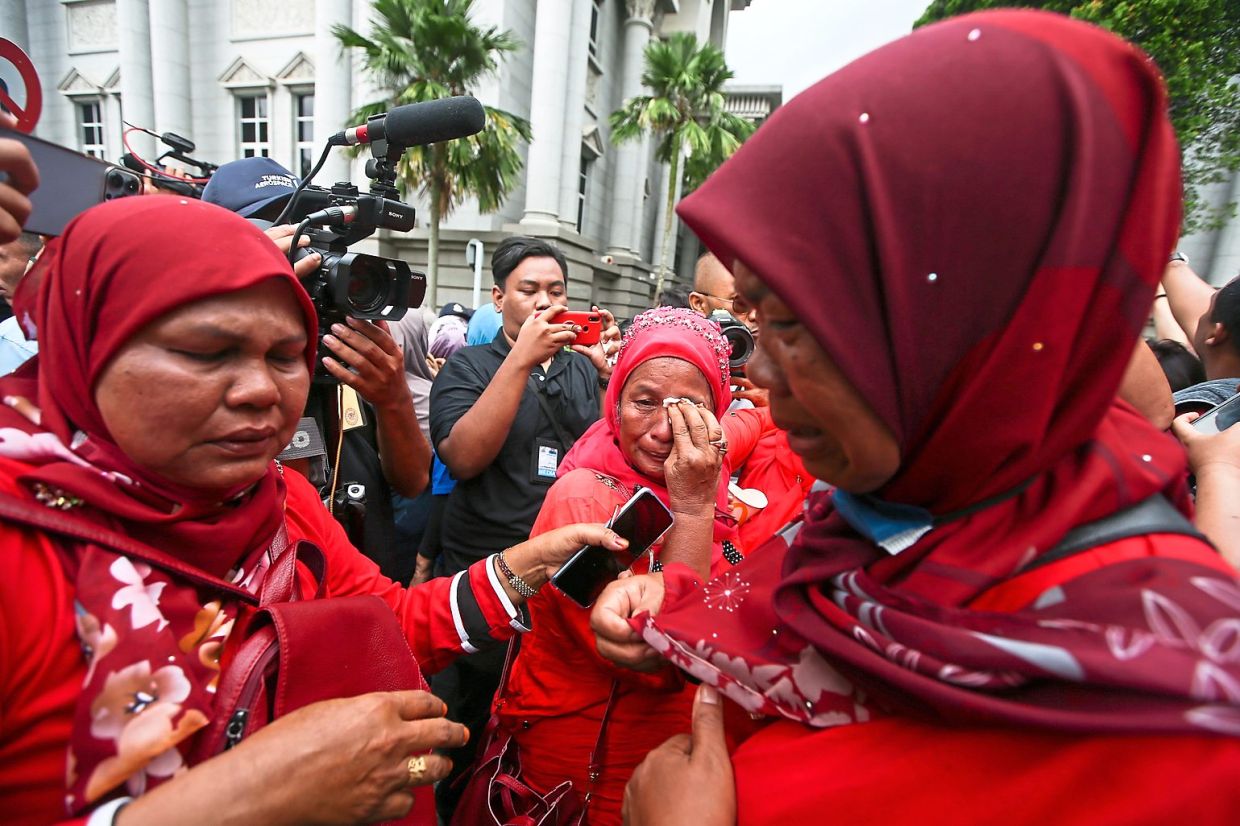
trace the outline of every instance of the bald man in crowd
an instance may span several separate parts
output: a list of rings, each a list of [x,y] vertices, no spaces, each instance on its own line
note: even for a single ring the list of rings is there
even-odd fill
[[[743,315],[736,312],[733,306],[737,296],[734,278],[714,254],[707,252],[698,260],[695,270],[694,287],[689,296],[689,307],[708,318],[715,310],[725,310],[744,323],[756,336],[758,329],[756,310],[751,310]]]

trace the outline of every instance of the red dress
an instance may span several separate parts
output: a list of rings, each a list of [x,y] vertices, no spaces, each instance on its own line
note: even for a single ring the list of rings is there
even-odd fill
[[[0,820],[7,824],[46,824],[65,819],[66,756],[76,700],[87,669],[75,628],[73,587],[64,576],[57,551],[42,535],[0,521],[0,558],[4,573],[0,578]],[[454,621],[448,596],[456,580],[443,577],[408,591],[383,577],[376,565],[350,546],[339,525],[324,509],[315,490],[296,473],[285,476],[288,487],[286,517],[290,540],[308,539],[320,547],[327,557],[327,595],[376,594],[391,606],[406,631],[408,642],[424,673],[434,673],[463,651],[463,632]],[[513,633],[509,608],[493,588],[483,560],[466,573],[491,636],[503,640]],[[0,490],[15,491],[11,474],[0,477]],[[13,465],[0,459],[6,469]]]
[[[567,779],[582,793],[588,786],[587,768],[613,681],[619,681],[618,697],[612,712],[601,754],[602,774],[594,784],[588,815],[589,824],[619,824],[623,791],[632,772],[649,751],[674,734],[689,731],[692,696],[679,676],[667,670],[651,675],[614,667],[598,654],[589,624],[589,613],[549,586],[528,602],[533,629],[522,637],[518,654],[505,687],[501,686],[496,705],[502,727],[513,735],[519,748],[524,779],[539,792],[547,792]],[[562,476],[549,491],[530,535],[534,536],[560,526],[580,522],[606,522],[630,494],[609,478],[580,467]],[[645,568],[641,559],[634,568]]]

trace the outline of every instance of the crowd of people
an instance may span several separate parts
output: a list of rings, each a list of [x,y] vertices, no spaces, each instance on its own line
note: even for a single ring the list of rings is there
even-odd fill
[[[272,160],[252,157],[221,166],[198,200],[176,195],[128,197],[83,211],[54,239],[21,232],[39,175],[20,143],[0,139],[0,289],[14,316],[0,325],[0,646],[0,821],[26,824],[359,823],[698,826],[793,823],[1233,823],[1240,810],[1240,428],[1204,430],[1194,423],[1240,391],[1240,278],[1215,290],[1178,251],[1181,165],[1158,69],[1135,47],[1097,28],[1050,13],[1001,10],[932,25],[861,58],[787,103],[677,210],[705,249],[691,285],[671,286],[630,320],[591,306],[602,333],[588,345],[568,302],[569,262],[551,241],[514,235],[493,250],[491,304],[412,309],[396,322],[344,319],[324,331],[302,282],[322,260],[295,253],[293,227],[273,224],[300,182]],[[591,545],[627,562],[589,608],[562,592],[552,577]],[[663,503],[672,522],[647,550],[611,529],[610,520],[639,493]],[[739,358],[730,328],[758,343],[749,359]]]

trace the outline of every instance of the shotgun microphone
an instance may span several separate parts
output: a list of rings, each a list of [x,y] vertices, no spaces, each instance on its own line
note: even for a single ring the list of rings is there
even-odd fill
[[[372,117],[364,124],[343,130],[332,136],[327,143],[332,146],[351,146],[386,139],[390,145],[405,147],[424,145],[473,135],[482,130],[485,122],[485,112],[477,99],[469,96],[458,96],[399,106],[382,115]]]

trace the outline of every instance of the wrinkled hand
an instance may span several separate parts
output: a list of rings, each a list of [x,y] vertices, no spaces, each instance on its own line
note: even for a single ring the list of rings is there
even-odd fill
[[[282,254],[287,258],[291,246],[292,238],[296,229],[293,225],[285,224],[267,228],[264,232],[276,245]],[[313,252],[297,261],[293,265],[294,273],[298,279],[303,279],[309,276],[320,266],[322,258],[319,253]],[[310,241],[309,237],[303,235],[299,240],[298,248],[309,246]]]
[[[522,325],[516,341],[511,350],[510,357],[516,359],[516,363],[528,369],[532,369],[553,357],[561,349],[574,343],[579,328],[574,324],[554,322],[556,317],[567,309],[564,305],[555,305],[547,309],[531,314]]]
[[[756,407],[769,407],[769,393],[767,389],[758,387],[746,377],[733,375],[730,382],[738,389],[732,390],[732,399],[737,400],[746,400],[750,402]]]
[[[673,448],[664,464],[666,484],[672,511],[677,514],[713,517],[724,452],[719,446],[709,443],[724,438],[722,427],[711,410],[682,401],[668,407],[673,437]]]
[[[1191,424],[1202,414],[1194,413],[1186,413],[1174,419],[1171,428],[1173,433],[1184,445],[1187,452],[1190,467],[1194,474],[1201,476],[1206,472],[1218,470],[1234,474],[1240,473],[1240,426],[1234,426],[1216,434],[1206,434],[1195,429]]]
[[[447,360],[444,358],[431,356],[427,355],[425,359],[429,372],[431,373],[432,379],[436,377]]]
[[[649,672],[656,671],[664,665],[664,659],[633,630],[628,621],[633,617],[644,612],[657,615],[661,607],[665,592],[662,573],[627,576],[609,584],[597,600],[591,612],[590,625],[595,634],[596,647],[600,655],[619,666],[638,671]]]
[[[678,826],[690,823],[700,826],[733,826],[736,822],[736,796],[732,765],[727,751],[720,695],[713,687],[704,684],[699,687],[694,703],[691,735],[677,735],[649,753],[633,774],[625,790],[622,816],[626,826]]]
[[[254,770],[269,773],[266,785],[274,794],[280,788],[297,813],[290,812],[289,822],[347,824],[402,818],[411,808],[413,799],[408,768],[409,758],[432,749],[458,748],[468,742],[467,728],[444,718],[445,704],[424,690],[374,693],[316,703],[286,715],[241,742],[233,752],[244,754]],[[419,785],[429,785],[448,775],[452,761],[440,754],[427,755],[427,769]]]
[[[601,382],[609,381],[615,363],[610,357],[618,352],[621,335],[613,314],[595,305],[590,310],[599,314],[601,318],[602,329],[599,342],[593,345],[572,345],[572,350],[589,358],[598,372]]]
[[[405,379],[403,354],[383,321],[375,323],[350,317],[343,323],[333,323],[330,334],[323,337],[323,343],[337,358],[325,357],[322,362],[333,377],[357,391],[360,396],[378,408],[396,408],[412,410],[412,398]]]
[[[0,139],[0,228],[0,244],[6,244],[18,238],[31,212],[32,206],[28,196],[39,186],[39,173],[29,152],[24,144],[14,139]],[[16,118],[9,114],[0,112],[0,126],[16,128]]]

